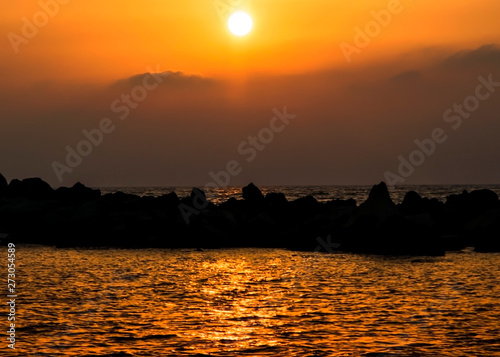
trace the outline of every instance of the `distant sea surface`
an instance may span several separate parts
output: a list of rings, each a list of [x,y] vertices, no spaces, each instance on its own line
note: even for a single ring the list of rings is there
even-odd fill
[[[283,192],[289,201],[309,195],[311,195],[321,202],[326,202],[335,199],[340,199],[344,200],[352,198],[359,204],[366,200],[372,186],[265,186],[259,187],[264,195],[270,192]],[[390,189],[392,199],[396,203],[401,203],[407,191],[417,191],[421,196],[429,198],[436,198],[444,202],[447,196],[451,194],[458,194],[465,190],[469,191],[485,188],[493,190],[500,195],[500,184],[496,185],[426,185],[396,186]],[[103,194],[120,191],[141,196],[160,196],[175,191],[179,197],[186,197],[190,195],[192,187],[107,187],[100,188]],[[225,201],[232,197],[237,199],[241,199],[242,186],[238,187],[230,187],[212,188],[204,190],[208,199],[217,204]]]
[[[500,356],[500,254],[482,254],[467,250],[433,258],[387,257],[297,252],[275,249],[227,249],[198,252],[183,250],[57,249],[52,247],[18,246],[16,253],[16,351],[10,352],[6,345],[7,311],[3,328],[2,356],[63,356],[110,357],[145,356],[170,357],[193,356],[232,357],[246,356],[299,357],[327,356],[340,357],[417,357]]]

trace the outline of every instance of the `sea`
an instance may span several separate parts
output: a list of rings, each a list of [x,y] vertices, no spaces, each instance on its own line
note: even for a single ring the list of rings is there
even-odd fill
[[[470,248],[448,253],[443,257],[397,257],[247,248],[196,251],[187,249],[82,249],[19,244],[16,249],[15,295],[15,351],[7,347],[9,334],[7,283],[3,297],[4,313],[0,323],[3,344],[0,348],[0,356],[172,357],[183,356],[231,357],[235,356],[310,357],[324,356],[411,357],[500,356],[500,253],[479,253]],[[331,186],[283,187],[261,187],[263,192],[283,192],[290,201],[310,194],[320,201],[354,198],[359,204],[367,198],[371,186]],[[426,197],[444,200],[448,195],[487,187],[499,193],[500,185],[457,186],[400,186],[390,189],[393,200],[400,203],[407,191],[413,190]],[[188,196],[192,188],[166,187],[102,188],[103,194],[119,191],[145,196],[159,196],[174,191],[181,197]],[[241,187],[207,190],[207,197],[217,204],[231,197],[241,199]],[[4,258],[7,263],[7,247],[0,247],[5,250]]]
[[[285,194],[286,198],[290,201],[310,195],[314,197],[320,202],[327,202],[336,199],[346,200],[352,198],[359,204],[363,202],[367,199],[372,186],[364,185],[329,185],[325,186],[258,186],[264,195],[270,192],[280,192]],[[401,185],[389,187],[391,197],[395,203],[399,203],[403,201],[405,194],[409,191],[414,191],[418,193],[423,197],[432,198],[436,198],[444,202],[447,196],[453,194],[461,194],[464,190],[471,191],[481,189],[490,189],[500,195],[500,184],[489,184],[485,185]],[[152,196],[156,197],[173,192],[175,192],[181,198],[190,196],[193,187],[98,187],[103,194],[114,193],[119,191],[140,196]],[[199,188],[203,189],[208,199],[213,203],[218,204],[228,200],[230,198],[242,199],[242,186],[232,186],[234,187]]]
[[[17,250],[16,301],[16,351],[7,349],[7,308],[1,323],[4,336],[0,356],[84,356],[89,357],[148,356],[163,357],[194,356],[231,357],[235,356],[310,357],[317,356],[416,357],[500,356],[500,253],[481,254],[468,250],[449,253],[443,257],[396,257],[287,251],[278,249],[228,249],[203,251],[155,249],[130,250],[112,249],[57,249],[53,247],[19,246]]]

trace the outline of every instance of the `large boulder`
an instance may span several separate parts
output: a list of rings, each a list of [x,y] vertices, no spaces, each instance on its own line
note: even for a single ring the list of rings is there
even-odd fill
[[[420,214],[425,212],[425,204],[424,200],[417,192],[413,191],[408,191],[405,195],[403,200],[399,207],[401,212],[408,215]]]
[[[373,186],[366,201],[360,205],[359,210],[359,214],[375,214],[383,216],[390,216],[396,214],[396,207],[390,196],[390,194],[386,185],[384,181],[376,185]]]
[[[243,186],[242,193],[243,199],[247,202],[251,204],[262,204],[265,200],[265,198],[259,188],[252,183],[250,183],[250,184],[244,187]]]
[[[113,207],[120,210],[129,209],[131,205],[133,207],[138,206],[141,200],[139,196],[118,191],[114,193],[109,193],[102,196],[101,199]]]
[[[199,209],[203,209],[207,207],[209,203],[207,199],[206,195],[204,191],[196,187],[192,189],[191,196],[190,195],[193,206]]]
[[[41,226],[42,217],[47,210],[40,202],[21,197],[5,199],[0,207],[0,227],[2,231],[11,233],[13,235],[26,241],[32,242],[35,237],[40,238],[44,238]],[[45,242],[37,242],[41,244]]]
[[[6,193],[8,188],[8,184],[6,179],[5,178],[1,173],[0,176],[0,197],[4,197]]]
[[[392,200],[384,182],[374,186],[370,192],[368,199],[357,208],[349,221],[341,232],[342,242],[341,249],[357,253],[365,253],[389,255],[444,255],[444,249],[438,237],[432,217],[427,213],[405,216],[399,212]],[[420,202],[420,197],[411,193],[405,204],[411,207]]]
[[[25,198],[36,201],[49,200],[54,198],[54,191],[51,186],[40,178],[28,178],[21,181],[16,179],[12,180],[8,187],[8,196],[11,197]]]
[[[288,201],[283,193],[269,192],[271,193],[267,193],[265,197],[266,201],[270,207],[277,208],[281,208],[285,207],[288,203]]]
[[[323,205],[316,200],[313,196],[309,195],[308,196],[302,197],[290,202],[290,208],[292,217],[296,221],[303,221],[307,219],[310,219],[316,216],[322,211]]]
[[[445,218],[445,204],[437,199],[436,198],[430,199],[426,198],[422,198],[419,194],[414,191],[410,191],[406,193],[406,194],[402,203],[398,205],[399,212],[408,217],[411,216],[419,216],[427,214],[431,216],[434,222],[443,222]]]
[[[62,201],[67,201],[76,203],[80,203],[95,200],[100,198],[101,194],[100,190],[92,189],[85,186],[78,181],[75,185],[70,188],[65,187],[61,187],[55,191],[55,198]]]
[[[192,239],[184,244],[187,244],[187,246],[194,247],[213,248],[228,247],[236,247],[241,245],[242,238],[242,232],[238,229],[240,228],[235,216],[232,212],[222,209],[211,209],[203,211],[192,219],[192,223],[189,227]]]
[[[161,203],[161,206],[170,209],[172,208],[177,209],[180,203],[180,200],[178,196],[175,192],[171,192],[171,193],[163,195],[157,198],[157,201]]]
[[[469,193],[465,190],[460,194],[454,194],[447,197],[445,205],[446,211],[446,218],[445,223],[447,232],[461,236],[468,236],[473,238],[475,234],[480,234],[472,232],[477,231],[477,227],[473,228],[474,224],[473,222],[489,211],[499,209],[500,207],[497,194],[491,190],[484,189],[480,190],[476,190]]]
[[[386,220],[391,217],[398,214],[397,208],[391,198],[386,183],[382,182],[377,185],[374,185],[370,191],[368,199],[357,208],[352,216],[348,225],[352,226],[361,225],[367,228],[366,223],[374,224],[378,226]]]
[[[466,222],[463,227],[463,233],[468,239],[470,243],[474,246],[476,251],[483,252],[500,252],[500,209],[495,210],[490,210],[481,214],[476,219]]]
[[[493,191],[486,189],[482,189],[469,192],[465,190],[460,194],[454,194],[447,197],[446,205],[449,209],[463,213],[476,213],[498,208],[499,199],[497,194]]]
[[[479,190],[475,190],[470,193],[469,198],[470,202],[474,207],[484,211],[493,209],[498,208],[499,199],[498,195],[494,191],[487,189],[481,189]]]

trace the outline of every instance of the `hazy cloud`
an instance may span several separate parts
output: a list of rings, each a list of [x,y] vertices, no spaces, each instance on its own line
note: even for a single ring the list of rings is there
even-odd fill
[[[207,87],[216,83],[214,79],[204,77],[197,75],[189,75],[179,71],[165,71],[160,73],[146,73],[140,74],[124,79],[120,79],[113,84],[113,87],[120,86],[128,86],[132,87],[138,85],[142,85],[144,81],[148,76],[161,82],[162,85],[177,88],[194,88]]]
[[[398,74],[392,77],[391,78],[392,81],[397,82],[408,82],[416,80],[422,77],[422,73],[420,71],[414,70],[410,70]]]
[[[498,46],[487,45],[477,49],[439,55],[423,51],[407,54],[404,62],[398,57],[364,66],[341,68],[291,75],[261,75],[247,78],[243,83],[170,71],[155,74],[143,73],[110,83],[115,88],[54,83],[16,91],[4,85],[4,104],[0,108],[4,125],[0,134],[0,169],[8,179],[40,176],[57,187],[58,183],[50,165],[54,161],[65,161],[67,145],[74,147],[84,138],[81,131],[96,128],[102,118],[109,118],[116,127],[73,173],[66,176],[63,185],[71,185],[79,180],[92,186],[203,185],[210,179],[209,172],[224,170],[227,160],[238,160],[244,171],[230,183],[240,185],[253,181],[257,184],[371,184],[382,180],[384,171],[397,169],[397,158],[415,149],[414,139],[426,139],[435,127],[447,128],[442,114],[455,103],[460,103],[476,89],[478,76],[492,73],[495,80],[500,81]],[[480,183],[500,181],[500,168],[491,164],[500,160],[497,134],[500,130],[500,89],[490,100],[482,102],[480,109],[464,121],[460,130],[446,132],[451,136],[406,183]],[[273,107],[283,108],[298,116],[249,164],[238,152],[238,145],[269,125]],[[160,76],[163,81],[159,88],[147,92],[147,98],[130,108],[130,115],[123,120],[111,108],[112,103],[131,93],[134,86],[141,85],[147,76]]]
[[[442,66],[464,66],[471,67],[488,65],[489,66],[495,66],[500,69],[500,47],[494,44],[487,44],[489,45],[484,45],[474,50],[467,50],[461,51],[450,56],[443,61]]]

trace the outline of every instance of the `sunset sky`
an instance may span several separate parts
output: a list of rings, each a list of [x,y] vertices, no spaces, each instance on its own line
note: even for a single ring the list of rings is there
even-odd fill
[[[0,172],[10,179],[38,176],[55,186],[70,186],[79,180],[89,186],[200,186],[211,180],[210,172],[219,173],[232,161],[238,162],[242,172],[231,177],[230,185],[242,185],[252,181],[259,185],[326,184],[372,184],[385,179],[388,171],[402,178],[401,184],[500,183],[500,25],[500,2],[496,0],[464,0],[435,2],[430,0],[371,1],[309,0],[124,0],[116,1],[76,0],[4,1],[0,15],[0,31],[5,36],[0,47],[1,94]],[[72,166],[67,163],[68,146],[76,151],[85,134],[107,123],[108,130],[91,149],[91,153]],[[293,119],[251,155],[249,138],[269,129],[272,118],[285,107]],[[226,16],[237,10],[248,12],[255,26],[249,34],[240,38],[228,32]],[[399,172],[400,158],[419,160],[416,141],[425,142],[437,128],[442,140],[412,170]],[[123,103],[123,95],[146,93],[146,97],[129,105]],[[72,169],[58,176],[53,163]],[[470,108],[458,113],[454,103]],[[144,83],[157,87],[144,90]]]

